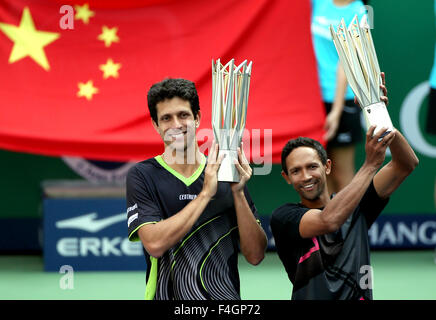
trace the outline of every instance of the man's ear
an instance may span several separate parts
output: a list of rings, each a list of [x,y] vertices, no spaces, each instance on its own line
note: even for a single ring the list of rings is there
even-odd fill
[[[158,125],[152,118],[151,121],[154,128],[157,132],[158,134],[159,132],[159,130]]]
[[[195,126],[197,129],[200,125],[201,116],[201,112],[202,111],[198,110],[197,115],[195,121]]]
[[[332,161],[329,159],[328,158],[325,166],[326,171],[326,175],[329,175],[331,172],[332,165]]]
[[[290,180],[288,175],[282,170],[281,173],[282,177],[285,179],[288,184],[292,185],[291,180]]]

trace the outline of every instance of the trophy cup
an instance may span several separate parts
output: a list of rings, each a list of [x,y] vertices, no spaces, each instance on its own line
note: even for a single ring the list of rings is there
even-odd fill
[[[393,126],[385,104],[380,98],[383,94],[382,89],[379,88],[382,83],[379,66],[366,14],[362,19],[360,25],[356,14],[347,30],[344,19],[341,20],[336,32],[331,24],[330,29],[331,35],[349,84],[355,94],[360,106],[363,111],[368,129],[372,124],[376,126],[374,134],[383,127],[389,128],[386,134],[393,130]]]
[[[215,63],[212,59],[212,126],[215,140],[219,145],[219,156],[225,154],[218,173],[218,181],[235,182],[240,182],[239,172],[235,166],[234,161],[238,159],[238,154],[237,149],[241,144],[243,132],[245,128],[247,109],[252,62],[245,61],[238,66],[235,66],[234,58],[225,65],[222,65],[219,58]]]

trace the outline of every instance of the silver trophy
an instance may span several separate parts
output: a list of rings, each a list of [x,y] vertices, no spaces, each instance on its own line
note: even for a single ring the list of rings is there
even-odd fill
[[[215,63],[212,59],[212,126],[215,140],[219,145],[219,156],[224,153],[225,155],[218,172],[218,181],[235,182],[239,182],[240,178],[239,173],[234,163],[238,158],[237,148],[240,147],[246,122],[247,109],[252,63],[246,60],[238,66],[236,66],[233,59],[223,66],[219,58]]]
[[[349,84],[353,91],[363,111],[364,117],[368,128],[372,125],[376,126],[374,134],[384,127],[388,128],[386,134],[394,129],[385,104],[380,98],[383,94],[383,90],[379,88],[382,83],[381,74],[366,14],[362,19],[360,25],[356,14],[347,29],[343,18],[339,25],[336,33],[332,25],[330,25],[331,35]]]

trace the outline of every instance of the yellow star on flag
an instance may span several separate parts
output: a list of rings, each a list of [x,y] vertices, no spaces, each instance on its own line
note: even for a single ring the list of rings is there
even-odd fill
[[[76,12],[75,16],[75,20],[82,20],[84,24],[88,24],[89,23],[89,19],[95,15],[95,12],[91,11],[89,8],[89,4],[87,3],[81,6],[79,5],[75,5],[74,7]]]
[[[40,31],[36,30],[29,8],[25,7],[23,11],[19,27],[10,24],[0,23],[0,30],[4,32],[9,39],[13,41],[14,43],[9,59],[9,63],[14,63],[28,56],[31,58],[47,72],[50,68],[49,64],[43,48],[60,37],[59,33]]]
[[[103,78],[106,79],[110,77],[118,78],[119,74],[118,72],[121,67],[121,63],[114,63],[114,61],[113,60],[109,58],[106,63],[107,64],[101,64],[99,67],[102,72],[103,70]]]
[[[98,40],[104,41],[106,47],[110,47],[113,42],[119,42],[119,38],[116,33],[117,33],[118,29],[117,27],[109,28],[107,26],[103,26],[102,29],[102,33],[98,36]]]
[[[78,87],[79,87],[79,91],[77,94],[78,97],[85,97],[88,101],[91,100],[94,94],[98,93],[98,88],[94,87],[93,81],[91,80],[89,80],[89,81],[85,83],[79,82]]]

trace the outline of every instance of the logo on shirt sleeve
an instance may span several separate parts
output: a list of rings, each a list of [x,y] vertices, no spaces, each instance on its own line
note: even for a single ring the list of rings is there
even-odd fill
[[[133,215],[129,217],[128,222],[128,228],[132,222],[138,218],[138,213],[137,213],[133,214]]]
[[[128,218],[128,228],[132,222],[136,219],[138,218],[138,213],[136,213],[132,215]],[[134,205],[127,208],[127,215],[134,210],[138,209],[138,206],[136,202]]]

